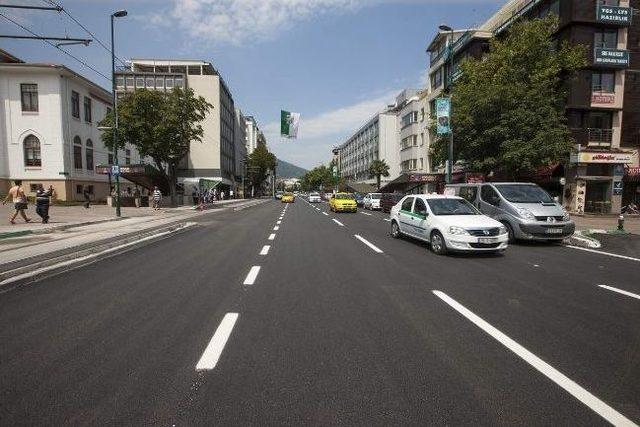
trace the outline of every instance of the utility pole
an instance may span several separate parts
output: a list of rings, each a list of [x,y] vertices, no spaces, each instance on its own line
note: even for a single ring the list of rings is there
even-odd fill
[[[118,121],[117,98],[116,88],[115,71],[114,33],[114,18],[124,17],[128,14],[126,10],[120,10],[111,14],[111,46],[112,68],[112,88],[114,112],[113,144],[114,156],[114,165],[117,172],[115,175],[116,193],[116,216],[121,218],[120,193],[120,184],[119,175],[120,177],[118,154]]]
[[[448,156],[446,175],[446,183],[450,184],[452,183],[453,163],[453,129],[451,123],[451,103],[449,103],[450,107],[449,114],[449,133]],[[454,31],[450,26],[444,25],[440,25],[439,28],[442,31],[449,32],[450,34],[448,46],[448,57],[449,69],[447,75],[448,86],[451,87],[452,83],[453,69],[453,53]],[[450,102],[451,98],[449,94],[449,102]]]

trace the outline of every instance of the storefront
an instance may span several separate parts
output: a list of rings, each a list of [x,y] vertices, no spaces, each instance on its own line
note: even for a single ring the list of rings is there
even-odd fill
[[[625,169],[623,181],[623,196],[622,205],[626,206],[632,203],[640,206],[640,167],[629,167]]]
[[[602,151],[584,150],[571,155],[571,166],[567,171],[567,185],[565,189],[564,205],[573,212],[580,213],[608,214],[614,212],[619,212],[623,202],[625,167],[633,163],[635,153],[619,150]]]

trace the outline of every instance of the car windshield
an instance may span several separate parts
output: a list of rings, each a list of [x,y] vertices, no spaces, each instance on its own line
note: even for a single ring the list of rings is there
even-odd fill
[[[538,186],[533,184],[529,185],[503,184],[495,184],[495,186],[505,199],[506,199],[510,202],[519,203],[553,203],[554,201],[547,192]]]
[[[377,200],[381,199],[382,195],[383,194],[377,193],[372,193],[371,195],[371,199]]]
[[[427,202],[433,214],[437,216],[452,215],[480,215],[479,211],[472,205],[464,199],[453,199],[443,198],[441,199],[429,199]]]
[[[317,197],[319,197],[319,194],[317,193],[311,193],[310,196]]]
[[[344,193],[342,194],[338,193],[340,194],[336,194],[335,198],[338,199],[344,200],[347,199],[352,199],[354,198],[352,194]]]

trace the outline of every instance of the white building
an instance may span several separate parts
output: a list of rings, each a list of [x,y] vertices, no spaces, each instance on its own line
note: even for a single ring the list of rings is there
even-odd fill
[[[400,94],[396,99],[399,136],[399,150],[400,170],[402,174],[411,173],[430,173],[431,171],[429,147],[430,149],[429,126],[429,105],[427,101],[428,90],[407,89]]]
[[[236,107],[235,114],[235,130],[234,134],[235,140],[234,146],[235,150],[236,187],[234,190],[236,195],[244,194],[242,193],[243,189],[244,179],[246,174],[245,163],[247,155],[246,136],[246,119],[241,110]]]
[[[34,195],[39,185],[48,186],[53,184],[59,200],[83,200],[83,190],[88,189],[94,200],[105,200],[110,191],[108,175],[100,175],[95,172],[97,164],[113,164],[113,153],[105,148],[101,140],[98,125],[112,106],[110,92],[62,65],[51,64],[25,63],[0,49],[0,193],[6,193],[13,180],[20,179],[28,195]],[[123,165],[140,163],[140,157],[134,148],[127,146],[125,150],[119,150],[119,163]],[[125,181],[124,185],[133,185]]]
[[[258,137],[260,133],[256,120],[253,116],[245,116],[246,130],[246,140],[247,154],[252,154],[258,144]]]

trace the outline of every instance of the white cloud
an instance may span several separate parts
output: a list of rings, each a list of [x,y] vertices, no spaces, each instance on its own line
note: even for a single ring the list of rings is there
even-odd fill
[[[362,6],[371,4],[376,2],[363,0],[173,0],[173,7],[169,12],[156,15],[152,18],[155,22],[161,21],[168,25],[175,25],[176,21],[187,33],[193,37],[203,38],[218,44],[239,44],[249,41],[256,41],[268,39],[296,24],[319,14],[333,12],[352,11]]]

